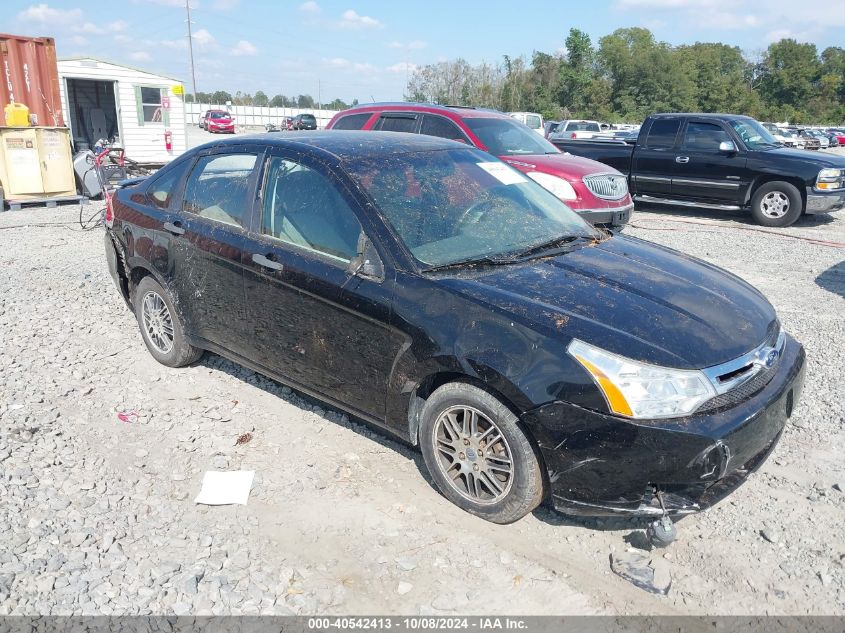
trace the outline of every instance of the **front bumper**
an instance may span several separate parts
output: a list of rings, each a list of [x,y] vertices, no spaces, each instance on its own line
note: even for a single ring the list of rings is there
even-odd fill
[[[822,193],[811,187],[807,187],[806,206],[806,212],[808,215],[834,212],[845,208],[845,191]]]
[[[591,224],[597,225],[622,226],[629,222],[634,207],[633,202],[621,207],[602,209],[572,209]]]
[[[805,354],[802,346],[788,335],[782,357],[774,377],[761,389],[740,403],[678,419],[646,421],[626,419],[560,402],[552,402],[528,413],[522,418],[537,440],[548,471],[553,503],[557,511],[582,516],[659,516],[662,512],[654,491],[661,491],[669,514],[676,515],[697,512],[713,505],[737,488],[761,465],[773,450],[802,391],[805,368]]]

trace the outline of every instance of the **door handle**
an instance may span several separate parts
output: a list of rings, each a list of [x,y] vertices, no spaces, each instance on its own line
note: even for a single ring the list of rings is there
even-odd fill
[[[689,162],[689,160],[690,160],[688,156],[678,156],[674,159],[676,163],[684,164]]]
[[[279,271],[283,270],[283,264],[282,264],[271,259],[264,255],[256,253],[252,255],[252,261],[261,266],[269,269]]]
[[[172,223],[168,222],[164,223],[163,228],[168,232],[174,235],[182,235],[185,233],[185,229],[182,227],[180,222],[177,221]]]

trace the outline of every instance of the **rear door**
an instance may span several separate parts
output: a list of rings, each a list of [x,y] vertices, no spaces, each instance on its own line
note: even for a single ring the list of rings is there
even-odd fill
[[[462,142],[471,146],[471,142],[461,129],[452,121],[445,117],[433,114],[424,114],[420,126],[420,134],[433,136]]]
[[[668,198],[671,194],[671,182],[679,165],[675,161],[675,151],[681,125],[681,117],[662,117],[653,119],[642,144],[636,147],[633,154],[632,167],[632,175],[634,180],[636,193],[640,195],[649,195],[661,198]]]
[[[163,228],[174,236],[173,264],[176,289],[181,309],[194,335],[228,350],[241,353],[246,332],[244,302],[242,253],[247,235],[256,193],[257,174],[262,163],[263,149],[255,145],[214,149],[200,154],[193,166],[185,183],[180,210]]]
[[[746,156],[744,148],[740,148],[728,128],[719,121],[690,118],[684,127],[682,140],[675,155],[677,168],[672,180],[672,198],[710,202],[734,206],[740,204],[749,185],[751,177],[746,167]],[[725,141],[735,142],[738,151],[729,153],[719,151],[719,144]]]
[[[247,267],[245,290],[250,330],[251,358],[294,384],[339,402],[378,421],[384,421],[386,390],[391,368],[404,339],[388,325],[393,291],[393,276],[389,272],[378,278],[348,272],[350,261],[356,256],[360,235],[370,230],[359,212],[360,206],[337,173],[313,157],[292,151],[272,149],[268,157],[260,206],[256,211],[256,229],[249,238],[245,260]]]

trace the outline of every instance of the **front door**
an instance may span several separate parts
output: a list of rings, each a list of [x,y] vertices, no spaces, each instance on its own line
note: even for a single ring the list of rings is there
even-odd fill
[[[672,198],[709,202],[733,206],[741,204],[746,190],[750,183],[750,177],[746,168],[746,158],[744,148],[733,152],[723,152],[719,150],[720,143],[734,140],[728,130],[720,122],[690,119],[687,123],[683,135],[683,139],[676,153],[677,166],[672,181]]]
[[[163,227],[174,235],[173,244],[174,279],[179,306],[191,328],[192,334],[236,353],[242,353],[243,342],[247,335],[244,302],[242,252],[256,194],[256,182],[263,152],[256,147],[241,146],[235,149],[222,149],[201,154],[187,178],[179,212]]]
[[[245,253],[247,314],[251,330],[252,357],[263,366],[307,390],[327,397],[383,422],[388,376],[402,340],[388,325],[393,287],[392,275],[375,278],[349,272],[350,261],[356,256],[361,233],[366,230],[356,213],[357,202],[337,176],[319,161],[296,154],[280,152],[268,158],[259,220]]]

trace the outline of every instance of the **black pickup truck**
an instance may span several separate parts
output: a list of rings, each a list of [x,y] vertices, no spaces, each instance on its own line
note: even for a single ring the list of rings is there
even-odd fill
[[[802,214],[827,213],[845,208],[845,157],[782,147],[755,119],[741,115],[671,113],[650,115],[642,125],[637,141],[563,139],[554,141],[555,145],[572,154],[593,159],[611,166],[628,175],[631,191],[635,200],[644,203],[727,210],[749,209],[756,222],[764,226],[783,227],[793,224]]]

